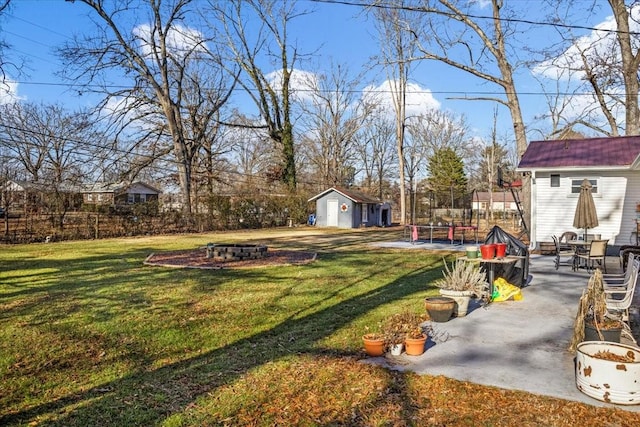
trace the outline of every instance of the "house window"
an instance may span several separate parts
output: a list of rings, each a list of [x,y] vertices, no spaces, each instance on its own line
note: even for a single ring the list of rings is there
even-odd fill
[[[98,194],[97,198],[98,202],[102,202],[103,200],[103,194]]]
[[[576,194],[577,196],[580,192],[581,186],[584,179],[585,178],[582,178],[578,179],[572,179],[571,182],[571,194]],[[588,179],[592,186],[592,194],[595,195],[599,194],[598,180],[596,179]]]
[[[127,196],[127,203],[131,204],[135,203],[135,194],[131,193],[128,193]]]
[[[93,202],[93,194],[87,194],[87,201],[89,202]]]
[[[362,204],[362,222],[364,223],[368,222],[368,205],[366,204]]]
[[[550,186],[553,187],[560,187],[560,175],[554,174],[553,173],[550,177]]]

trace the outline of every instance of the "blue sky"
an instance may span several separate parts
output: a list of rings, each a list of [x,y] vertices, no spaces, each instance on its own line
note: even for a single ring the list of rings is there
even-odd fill
[[[59,102],[70,108],[93,105],[95,98],[68,90],[66,83],[54,74],[63,66],[53,54],[54,48],[69,40],[74,32],[91,31],[92,24],[85,14],[89,8],[82,5],[69,3],[62,0],[14,0],[12,8],[0,23],[4,39],[14,47],[16,55],[23,56],[28,62],[27,76],[10,76],[17,80],[16,95],[29,101],[50,103]],[[355,72],[369,62],[369,58],[379,52],[375,32],[370,22],[359,14],[360,8],[336,4],[321,4],[302,2],[301,6],[316,10],[313,14],[300,19],[293,28],[294,34],[302,50],[310,53],[317,50],[319,55],[310,62],[315,64],[346,63]],[[487,102],[455,100],[451,98],[479,92],[496,91],[496,86],[490,86],[442,64],[431,62],[418,65],[412,75],[412,82],[427,92],[431,90],[440,108],[464,115],[478,136],[487,137],[491,130],[494,104]],[[544,111],[544,98],[536,93],[541,90],[527,74],[519,74],[518,89],[532,94],[521,96],[525,121],[529,124],[534,116]],[[505,108],[499,108],[500,133],[508,133],[510,128],[510,118]],[[379,70],[370,72],[363,84],[381,84],[385,79],[384,73]],[[583,25],[594,26],[600,22],[583,22]],[[540,3],[535,0],[527,4],[534,7]],[[533,44],[540,33],[528,39]],[[598,18],[601,22],[607,14],[605,9],[602,16]]]

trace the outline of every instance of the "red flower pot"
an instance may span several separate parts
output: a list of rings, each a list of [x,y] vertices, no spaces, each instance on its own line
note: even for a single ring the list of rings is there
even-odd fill
[[[505,243],[497,243],[496,246],[496,257],[500,258],[504,258],[506,256],[506,252],[507,244]]]
[[[482,259],[493,259],[495,256],[496,245],[494,244],[484,244],[486,245],[481,245],[480,248]]]

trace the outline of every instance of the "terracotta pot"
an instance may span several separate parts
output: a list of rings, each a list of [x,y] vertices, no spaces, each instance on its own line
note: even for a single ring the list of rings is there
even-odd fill
[[[423,337],[418,339],[410,338],[405,339],[405,350],[407,355],[420,355],[424,353],[424,349],[427,338],[424,334]]]
[[[432,321],[439,322],[447,322],[452,317],[456,303],[454,299],[449,297],[444,297],[429,297],[425,298],[425,308],[430,317]]]
[[[362,338],[367,355],[370,356],[375,357],[384,355],[385,347],[385,343],[384,339],[380,338],[371,338],[370,335],[364,335]]]

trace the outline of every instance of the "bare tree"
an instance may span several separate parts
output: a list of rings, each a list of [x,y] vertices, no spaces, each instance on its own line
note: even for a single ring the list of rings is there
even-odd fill
[[[332,66],[328,74],[309,75],[303,86],[310,88],[300,98],[302,113],[300,121],[306,155],[316,176],[322,187],[346,185],[353,180],[354,138],[373,107],[358,99],[356,89],[361,80],[361,76],[350,76],[347,66]]]
[[[422,14],[413,14],[404,8],[412,2],[408,0],[392,0],[383,7],[377,7],[373,9],[377,22],[380,39],[381,55],[381,62],[385,69],[391,89],[390,93],[392,97],[396,126],[396,144],[399,175],[400,195],[401,225],[406,223],[407,210],[406,195],[404,142],[406,121],[406,102],[407,88],[411,67],[411,60],[417,48],[417,40],[408,30],[412,28],[421,28],[422,22]]]
[[[395,148],[395,127],[393,122],[387,115],[385,111],[377,110],[369,116],[355,137],[355,146],[358,169],[364,174],[363,186],[371,190],[380,200],[384,200],[384,191],[385,185],[389,185],[391,180],[397,177],[397,152]]]
[[[104,143],[103,135],[94,125],[95,121],[87,111],[70,112],[58,105],[44,105],[25,103],[1,105],[0,121],[3,137],[0,142],[16,163],[20,164],[26,173],[21,177],[52,196],[45,207],[56,217],[55,226],[62,228],[65,214],[73,205],[72,194],[76,194],[78,186],[91,174],[96,163],[103,155],[102,147]]]
[[[225,39],[232,56],[232,60],[242,68],[245,78],[239,81],[257,107],[269,136],[281,155],[280,163],[271,174],[280,179],[292,193],[296,190],[297,181],[296,174],[294,134],[291,116],[292,104],[292,79],[299,54],[296,48],[291,46],[288,36],[288,28],[291,21],[305,13],[297,11],[295,0],[229,0],[224,2],[209,1],[211,8],[217,15],[217,21],[223,23],[225,31]],[[265,58],[270,59],[273,72],[267,72],[262,64]]]
[[[10,48],[4,40],[0,38],[0,83],[5,84],[7,76],[6,73],[6,68],[12,64],[9,59],[5,56],[5,52]],[[0,19],[3,15],[8,9],[10,4],[10,0],[0,0]]]
[[[509,42],[514,40],[519,31],[517,27],[519,20],[508,18],[516,17],[515,12],[505,8],[504,0],[491,0],[491,19],[483,19],[476,14],[472,8],[477,7],[477,3],[464,0],[426,0],[412,10],[418,10],[427,15],[427,25],[419,27],[411,26],[409,31],[419,43],[418,49],[422,54],[415,59],[435,60],[465,72],[483,81],[496,85],[505,97],[473,97],[464,99],[496,102],[508,108],[511,118],[518,156],[522,156],[527,147],[527,138],[519,99],[513,73],[518,60],[514,55],[515,50],[509,50]],[[530,216],[529,197],[523,197],[525,212]],[[522,188],[528,192],[528,181]]]
[[[640,66],[640,52],[637,32],[638,26],[637,17],[640,10],[640,4],[633,2],[628,6],[621,0],[608,0],[613,20],[605,22],[586,35],[582,34],[578,35],[571,30],[570,11],[576,7],[591,12],[601,5],[596,2],[579,2],[568,0],[558,4],[554,3],[553,14],[549,19],[566,24],[558,32],[561,42],[558,47],[541,52],[542,59],[534,70],[540,74],[553,80],[564,79],[568,84],[571,82],[576,94],[565,95],[569,103],[576,104],[562,119],[568,123],[566,127],[580,125],[602,134],[616,136],[623,132],[628,135],[634,135],[640,133],[640,119],[638,70]]]
[[[98,0],[77,0],[77,2],[89,7],[96,25],[92,33],[76,39],[59,50],[65,62],[72,65],[70,75],[82,91],[97,91],[105,95],[101,108],[114,104],[120,107],[113,112],[126,127],[145,119],[157,124],[157,118],[162,117],[161,126],[153,126],[144,137],[157,137],[166,131],[170,138],[183,200],[183,210],[190,214],[192,210],[192,178],[194,160],[207,139],[216,111],[223,107],[230,95],[234,83],[227,81],[228,74],[221,72],[223,65],[215,43],[218,38],[214,33],[208,37],[201,31],[202,25],[197,30],[186,25],[196,23],[198,15],[191,10],[192,0],[178,0],[171,2],[148,0],[142,3],[123,0],[105,2]],[[132,83],[129,87],[114,86],[108,79],[115,69]],[[140,25],[134,22],[146,13],[149,21]],[[201,76],[208,76],[204,82]],[[190,122],[196,117],[197,123]]]

